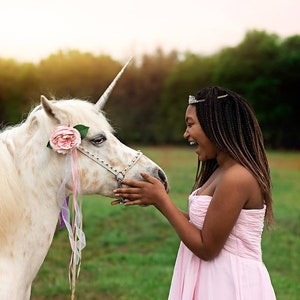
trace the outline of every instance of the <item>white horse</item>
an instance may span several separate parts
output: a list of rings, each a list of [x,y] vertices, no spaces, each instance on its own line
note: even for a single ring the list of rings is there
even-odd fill
[[[88,128],[87,134],[76,147],[78,154],[75,161],[82,194],[98,194],[114,198],[112,191],[120,184],[121,179],[125,176],[129,178],[141,180],[140,172],[146,172],[160,179],[167,186],[167,180],[163,170],[147,157],[123,144],[114,136],[112,128],[101,111],[113,87],[123,71],[125,66],[96,104],[76,99],[70,100],[50,101],[41,96],[41,104],[34,109],[23,123],[5,130],[0,135],[0,300],[17,300],[30,299],[32,282],[43,262],[51,244],[57,224],[58,217],[64,202],[64,197],[58,196],[58,191],[63,189],[63,195],[67,196],[74,193],[74,177],[66,175],[70,170],[65,169],[75,167],[70,163],[66,163],[68,155],[58,153],[46,146],[52,134],[60,124],[70,128],[81,123]]]

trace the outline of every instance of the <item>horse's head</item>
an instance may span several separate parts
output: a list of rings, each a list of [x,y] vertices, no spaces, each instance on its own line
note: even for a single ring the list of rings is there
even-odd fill
[[[161,180],[167,189],[167,180],[165,175],[160,167],[140,152],[132,149],[120,142],[115,136],[112,128],[101,110],[98,106],[82,100],[62,100],[54,102],[48,100],[42,96],[42,106],[50,125],[47,130],[49,139],[51,133],[57,126],[62,125],[72,127],[81,124],[89,128],[87,134],[82,140],[78,148],[78,164],[82,194],[100,194],[105,196],[114,197],[112,192],[118,185],[118,181],[125,177],[138,180],[142,180],[140,173],[145,172]],[[50,150],[49,148],[44,151],[50,151],[52,156],[61,159],[63,155]]]
[[[95,105],[86,101],[76,99],[68,100],[51,101],[42,96],[41,99],[41,106],[35,109],[28,118],[29,128],[35,128],[35,136],[39,137],[43,136],[45,145],[53,132],[58,126],[64,126],[73,127],[79,124],[88,127],[87,135],[81,140],[81,144],[77,146],[78,152],[78,166],[80,178],[81,190],[82,194],[99,194],[110,197],[114,196],[112,192],[124,177],[131,179],[142,180],[140,173],[145,172],[161,180],[167,189],[168,187],[166,175],[160,167],[141,153],[128,147],[119,141],[114,135],[114,131],[104,115],[102,109],[113,87],[126,66],[126,64],[112,83],[101,97]],[[57,167],[62,167],[65,156],[45,147],[44,151],[47,151],[51,162],[56,163]],[[58,172],[56,168],[53,173]]]

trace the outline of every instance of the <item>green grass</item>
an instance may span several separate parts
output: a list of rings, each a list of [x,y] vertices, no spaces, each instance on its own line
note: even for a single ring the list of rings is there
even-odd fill
[[[76,293],[77,299],[128,300],[163,300],[167,298],[171,277],[179,243],[178,237],[164,218],[153,208],[110,206],[110,199],[97,196],[84,197],[83,211],[84,215],[84,229],[87,239],[87,246],[82,253],[83,258],[80,275],[76,285]],[[299,199],[300,191],[300,153],[269,152],[269,157],[272,171],[274,207],[276,222],[274,228],[270,231],[265,231],[262,244],[264,261],[270,273],[275,291],[279,300],[299,300],[300,290],[299,280],[300,276],[299,264],[300,242],[300,203]],[[70,293],[68,279],[68,267],[70,255],[70,249],[66,230],[56,231],[52,245],[44,263],[33,284],[32,293],[32,300],[54,299],[55,300],[70,299]],[[163,167],[168,175],[171,187],[170,195],[174,201],[180,208],[185,209],[187,204],[187,196],[190,192],[195,173],[197,160],[192,148],[161,147],[157,148],[148,147],[141,149],[144,153]]]
[[[262,243],[264,260],[269,270],[277,297],[278,299],[287,300],[294,300],[299,299],[300,291],[300,287],[299,283],[300,277],[300,205],[299,197],[300,193],[300,153],[269,152],[269,157],[271,168],[273,187],[273,198],[274,204],[275,224],[274,228],[270,231],[265,232]]]

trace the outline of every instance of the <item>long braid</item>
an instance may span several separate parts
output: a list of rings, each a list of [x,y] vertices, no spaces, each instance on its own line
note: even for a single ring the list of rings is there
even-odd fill
[[[206,99],[195,104],[198,118],[201,126],[207,136],[217,147],[221,151],[225,152],[251,172],[257,180],[261,190],[267,208],[266,213],[266,217],[268,225],[272,224],[273,218],[271,188],[270,172],[261,130],[252,108],[244,98],[232,91],[218,87],[211,87],[200,90],[196,95],[196,99]],[[218,166],[216,159],[211,159],[198,164],[194,188],[201,186],[205,183]],[[218,98],[218,96],[227,95],[226,97]]]

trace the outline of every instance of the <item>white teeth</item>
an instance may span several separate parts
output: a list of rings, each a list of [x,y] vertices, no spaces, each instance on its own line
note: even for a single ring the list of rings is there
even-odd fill
[[[190,141],[192,142],[189,142],[191,146],[196,145],[196,142]]]

